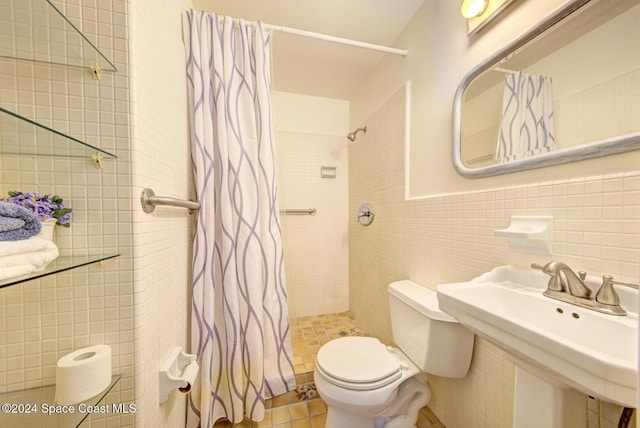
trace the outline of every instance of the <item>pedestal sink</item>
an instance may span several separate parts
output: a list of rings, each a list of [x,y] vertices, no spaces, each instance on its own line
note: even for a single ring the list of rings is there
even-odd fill
[[[543,296],[549,277],[540,271],[501,266],[468,282],[439,285],[437,290],[441,309],[454,317],[473,332],[503,349],[516,366],[514,428],[535,427],[555,428],[586,427],[585,394],[626,407],[638,407],[638,291],[621,287],[617,288],[622,306],[628,313],[625,317],[605,314]],[[598,278],[587,277],[585,283],[595,293],[601,282]]]

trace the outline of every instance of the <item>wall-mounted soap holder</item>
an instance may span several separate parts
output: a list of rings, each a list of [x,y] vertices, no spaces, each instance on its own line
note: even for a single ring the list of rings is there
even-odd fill
[[[509,239],[510,249],[542,254],[551,254],[553,242],[553,216],[512,216],[510,224],[507,228],[494,231],[494,236],[501,237]]]

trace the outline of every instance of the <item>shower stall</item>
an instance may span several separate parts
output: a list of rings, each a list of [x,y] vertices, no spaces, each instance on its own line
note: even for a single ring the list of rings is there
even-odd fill
[[[345,312],[348,308],[349,295],[348,266],[348,142],[343,131],[344,125],[348,119],[346,102],[335,100],[324,100],[332,106],[332,116],[322,115],[325,129],[314,128],[295,129],[284,121],[275,123],[278,179],[278,195],[281,217],[289,309],[290,318]],[[276,94],[274,103],[278,118],[291,117],[286,110],[291,107],[305,105],[305,110],[322,109],[325,105],[318,105],[313,97],[288,94],[281,98]],[[289,214],[290,210],[316,209],[315,215]],[[341,112],[346,117],[341,117],[335,112]]]

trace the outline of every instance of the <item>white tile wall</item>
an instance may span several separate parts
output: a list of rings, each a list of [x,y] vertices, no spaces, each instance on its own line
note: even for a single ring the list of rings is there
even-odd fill
[[[103,170],[96,170],[90,161],[76,158],[2,155],[0,178],[0,194],[14,189],[60,194],[74,210],[71,229],[58,228],[56,240],[62,255],[73,253],[120,252],[122,257],[104,262],[103,266],[94,265],[5,289],[0,294],[2,319],[0,337],[0,391],[11,391],[55,383],[55,364],[64,354],[85,346],[104,343],[111,346],[113,371],[124,376],[112,398],[116,402],[130,402],[134,399],[133,378],[134,337],[131,188],[126,29],[127,21],[125,0],[86,4],[80,6],[77,1],[54,1],[63,12],[68,8],[73,22],[116,63],[120,71],[116,74],[103,72],[101,81],[94,81],[89,70],[0,58],[0,105],[94,145],[116,153],[118,160],[105,160]],[[133,425],[133,416],[110,415],[105,418],[90,418],[98,425],[105,423],[120,426]]]
[[[594,275],[609,273],[622,280],[638,282],[640,278],[640,170],[609,176],[582,177],[554,182],[545,182],[543,172],[539,183],[407,201],[403,200],[404,92],[402,88],[365,122],[369,130],[363,137],[363,144],[350,146],[349,160],[350,180],[349,224],[350,264],[350,309],[364,330],[388,343],[392,343],[386,288],[391,281],[408,278],[431,288],[440,283],[468,280],[499,265],[510,264],[525,267],[531,263],[559,259],[578,269],[583,269]],[[445,425],[451,428],[482,427],[511,427],[513,400],[513,366],[499,349],[483,340],[477,340],[471,370],[465,379],[453,380],[432,376],[430,380],[434,393],[430,406]],[[493,237],[493,230],[506,227],[511,215],[549,214],[554,216],[554,255],[547,257],[511,252],[505,239]],[[375,223],[366,228],[356,224],[354,214],[359,204],[365,201],[372,203],[376,211]],[[614,417],[600,415],[603,425],[609,428]],[[615,415],[620,408],[603,404]]]
[[[174,390],[167,402],[158,404],[158,373],[174,346],[180,346],[189,353],[189,335],[191,247],[194,217],[184,209],[160,206],[150,215],[144,213],[136,202],[144,187],[152,188],[157,195],[187,199],[194,198],[192,185],[187,112],[185,51],[182,41],[182,12],[191,6],[190,1],[164,1],[138,0],[129,3],[131,50],[132,146],[133,199],[136,203],[133,212],[135,246],[135,313],[136,325],[135,348],[136,385],[135,396],[141,412],[136,413],[136,425],[142,427],[183,426],[185,419],[185,396]]]
[[[349,296],[348,275],[348,154],[347,139],[343,136],[328,136],[282,131],[277,133],[278,196],[281,209],[316,208],[317,214],[313,216],[303,215],[281,215],[285,256],[285,267],[290,317],[296,317],[348,311]],[[321,166],[336,167],[336,178],[321,178]]]

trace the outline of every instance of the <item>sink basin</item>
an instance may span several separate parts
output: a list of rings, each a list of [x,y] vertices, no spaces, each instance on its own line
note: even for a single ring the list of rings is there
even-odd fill
[[[636,291],[617,286],[623,308],[629,312],[627,316],[608,315],[543,296],[549,277],[540,271],[519,269],[509,266],[501,266],[468,282],[439,285],[437,291],[441,309],[455,318],[473,332],[502,348],[517,366],[523,368],[550,383],[558,384],[626,407],[637,407],[638,363],[638,301]],[[586,284],[595,291],[600,284],[601,279],[587,277]]]

